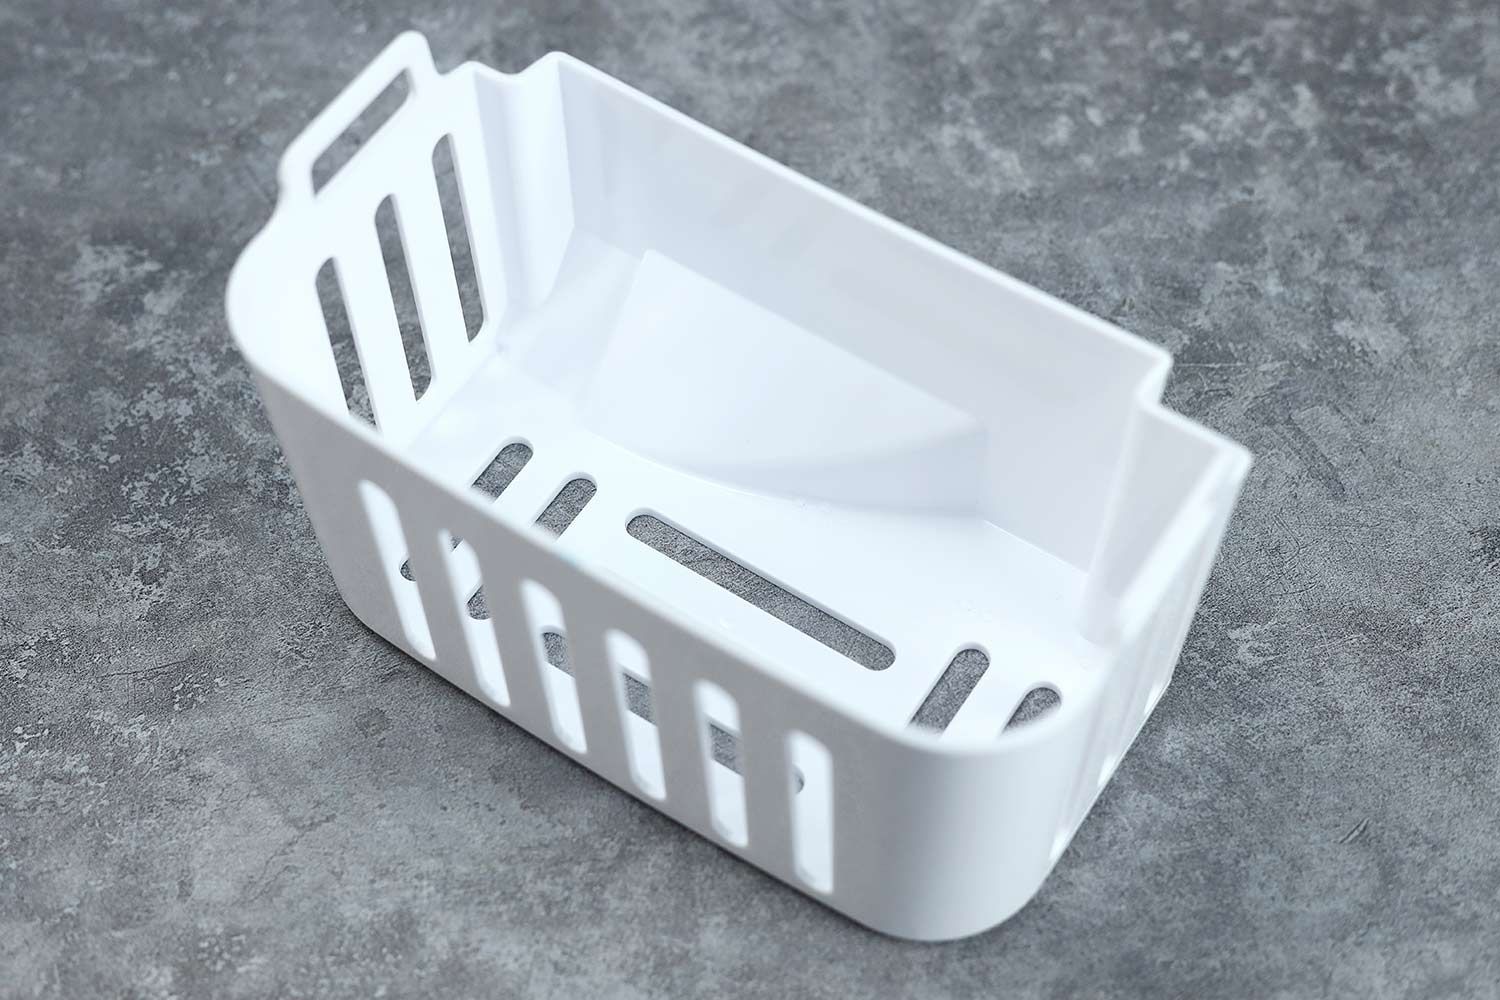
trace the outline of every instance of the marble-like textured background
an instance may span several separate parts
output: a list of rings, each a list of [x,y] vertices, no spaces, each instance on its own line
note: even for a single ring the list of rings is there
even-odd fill
[[[0,996],[500,996],[1496,996],[1500,979],[1500,258],[1500,9],[1490,2],[1360,4],[1138,0],[557,4],[9,0],[0,19]],[[1165,346],[1178,356],[1169,402],[1250,446],[1259,456],[1171,690],[1038,899],[1002,929],[951,946],[914,946],[875,936],[758,874],[533,741],[368,634],[341,605],[221,313],[228,267],[271,208],[275,157],[297,130],[396,32],[425,30],[443,66],[471,57],[516,70],[551,48],[566,49],[817,179]]]

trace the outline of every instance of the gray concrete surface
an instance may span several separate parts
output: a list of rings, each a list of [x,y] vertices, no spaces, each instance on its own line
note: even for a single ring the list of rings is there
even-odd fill
[[[1500,99],[1500,12],[1491,2],[1351,4],[995,0],[963,4],[889,3],[409,4],[13,0],[0,6],[0,989],[4,997],[515,996],[921,997],[1500,996],[1500,676]],[[275,158],[292,135],[388,38],[409,25],[427,31],[444,66],[472,56],[515,70],[552,47],[571,51],[817,179],[1174,350],[1171,404],[1248,444],[1259,456],[1171,691],[1038,898],[1002,929],[949,946],[914,946],[875,936],[753,871],[594,778],[438,681],[366,632],[341,605],[221,313],[232,258],[270,211]]]

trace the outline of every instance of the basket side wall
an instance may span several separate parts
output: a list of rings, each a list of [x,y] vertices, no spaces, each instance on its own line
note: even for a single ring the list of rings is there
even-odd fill
[[[288,453],[302,496],[342,596],[365,624],[543,740],[704,836],[864,924],[899,937],[940,940],[976,933],[1004,920],[1034,894],[1053,863],[1078,772],[1098,720],[1098,692],[1081,691],[1053,716],[1006,739],[957,748],[911,734],[881,732],[773,678],[753,664],[753,653],[722,646],[664,609],[649,607],[569,561],[528,527],[507,525],[463,490],[437,484],[390,452],[371,434],[352,430],[269,381],[262,381],[263,396],[281,440],[323,443]],[[745,844],[724,836],[710,804],[709,759],[693,731],[692,692],[705,682],[725,692],[735,703],[744,774]],[[665,800],[651,798],[633,772],[607,639],[613,629],[632,637],[647,652],[665,777]],[[788,785],[789,735],[803,733],[825,749],[831,765],[826,873],[809,875],[798,853],[797,798]],[[570,745],[557,723],[558,689],[545,681],[552,668],[539,653],[521,593],[529,581],[555,595],[566,621],[585,747]],[[460,534],[482,564],[498,661],[478,657],[446,539]],[[400,578],[381,536],[393,527],[371,519],[361,495],[363,483],[375,484],[397,513],[398,546],[408,546],[415,584]],[[400,608],[402,588],[414,593],[422,635],[415,640]]]

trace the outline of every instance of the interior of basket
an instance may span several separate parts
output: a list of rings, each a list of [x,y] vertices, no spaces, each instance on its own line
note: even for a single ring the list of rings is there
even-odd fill
[[[999,733],[1044,712],[1107,654],[1079,635],[1080,607],[1105,529],[1130,498],[1115,498],[1129,433],[1166,376],[1163,352],[876,216],[571,60],[550,57],[514,77],[462,66],[436,91],[411,97],[316,195],[317,233],[283,231],[316,247],[286,267],[288,287],[316,289],[317,298],[287,291],[287,328],[314,332],[327,365],[293,344],[266,362],[310,394],[372,425],[435,477],[484,491],[501,517],[539,525],[580,556],[765,653],[768,661],[876,717],[957,733]],[[1148,505],[1169,510],[1201,476],[1214,455],[1186,438],[1163,445],[1170,470]],[[566,636],[545,629],[549,661],[566,671]],[[409,566],[391,565],[393,587],[409,586]],[[474,577],[471,617],[487,615]]]

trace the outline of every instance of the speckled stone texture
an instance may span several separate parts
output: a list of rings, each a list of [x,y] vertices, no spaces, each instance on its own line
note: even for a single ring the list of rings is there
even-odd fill
[[[1375,5],[1104,0],[743,4],[666,0],[654,4],[308,3],[13,0],[0,7],[0,989],[4,997],[672,997],[1500,996],[1500,260],[1500,9],[1488,1]],[[223,317],[223,290],[234,256],[270,212],[278,151],[387,40],[411,25],[428,33],[442,66],[471,57],[516,70],[553,47],[567,50],[839,190],[1163,345],[1178,356],[1169,402],[1251,447],[1259,456],[1171,689],[1039,897],[1001,929],[950,946],[916,946],[876,936],[740,863],[547,749],[370,635],[342,606]]]

